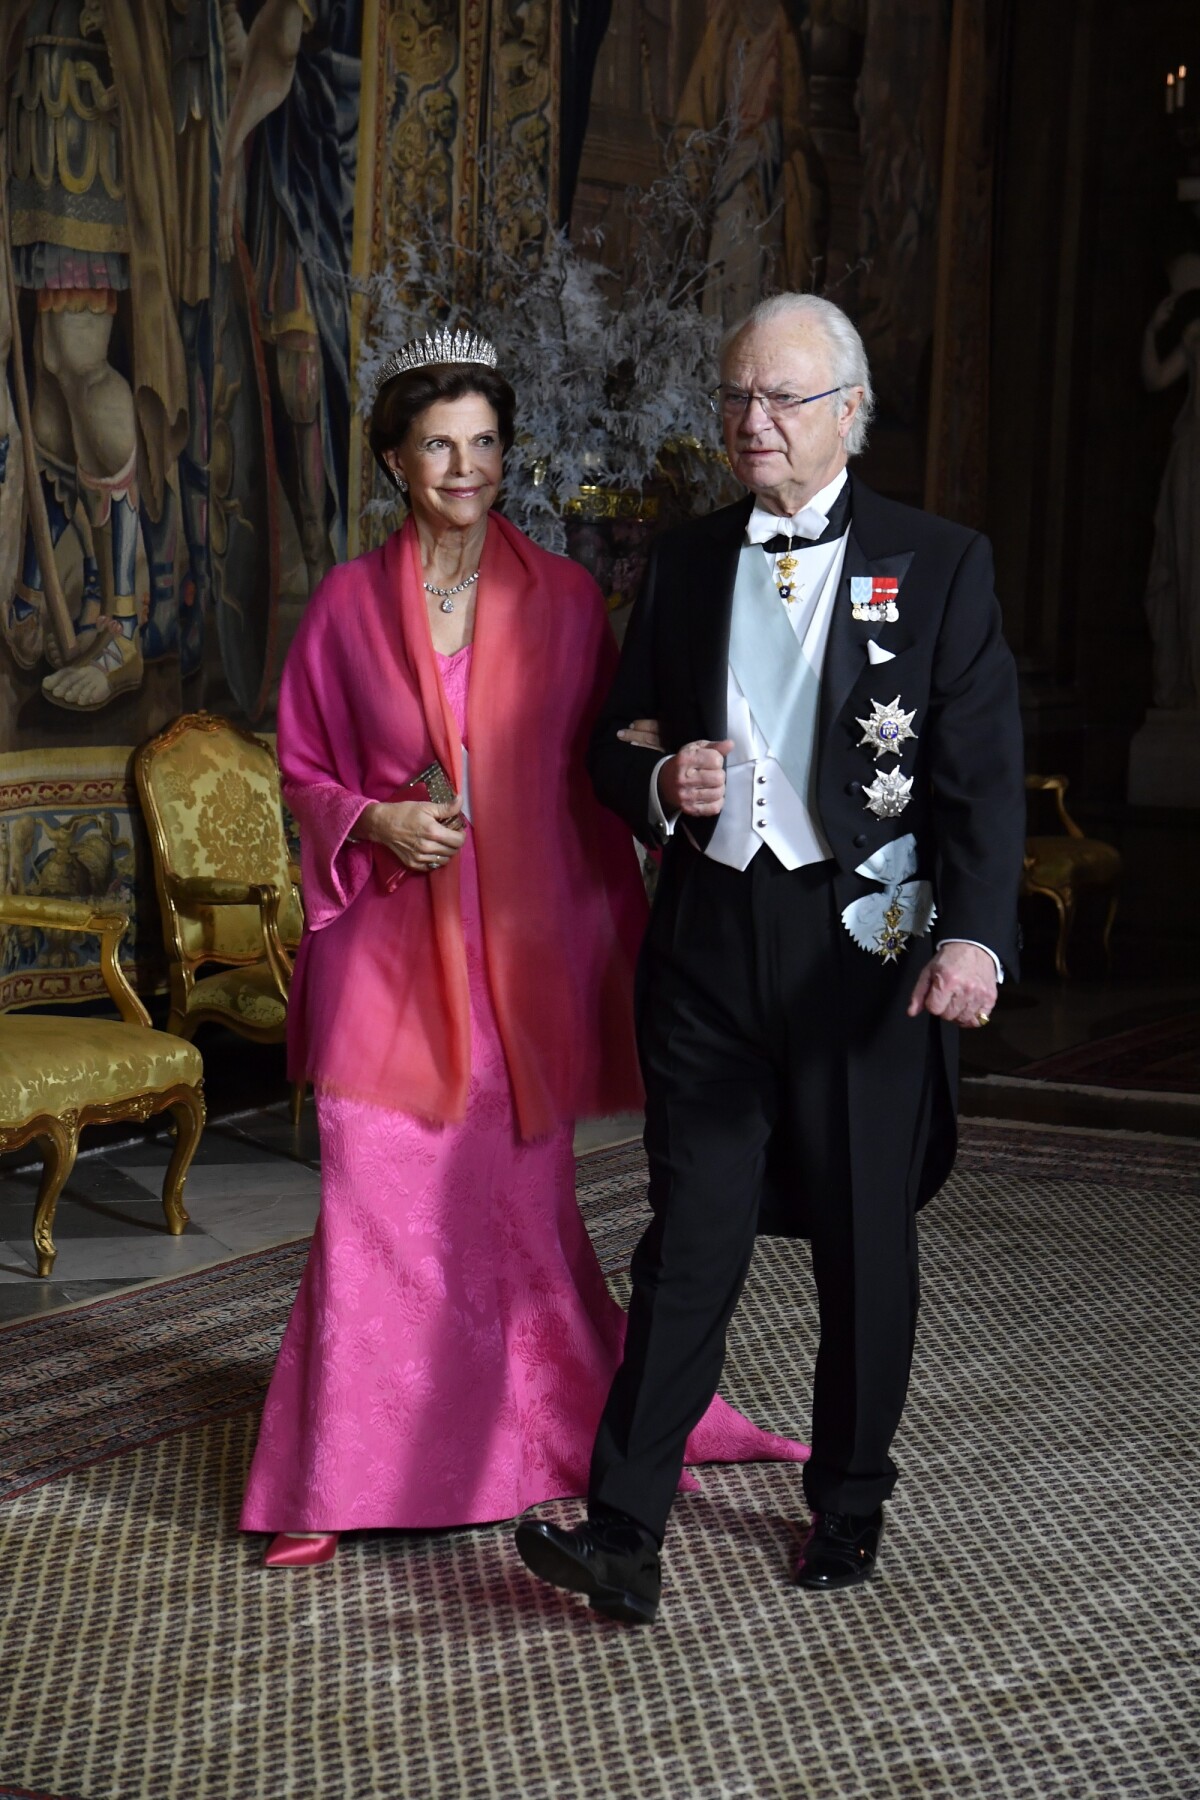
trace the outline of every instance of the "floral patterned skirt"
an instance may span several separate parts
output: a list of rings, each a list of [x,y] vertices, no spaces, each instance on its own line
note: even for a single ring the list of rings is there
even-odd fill
[[[472,1079],[465,1121],[445,1128],[324,1091],[316,1096],[322,1159],[322,1201],[318,1225],[267,1397],[240,1525],[247,1531],[337,1531],[362,1527],[436,1527],[508,1518],[545,1499],[585,1493],[593,1437],[621,1354],[626,1315],[610,1296],[576,1203],[571,1130],[531,1143],[518,1139],[505,1060],[483,965],[473,850],[469,835],[460,859],[472,1020]],[[688,1461],[803,1460],[804,1447],[762,1431],[717,1398],[688,1441]]]

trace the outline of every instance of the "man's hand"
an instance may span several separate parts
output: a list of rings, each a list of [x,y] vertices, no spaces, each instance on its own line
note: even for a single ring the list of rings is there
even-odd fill
[[[952,942],[942,946],[920,973],[907,1009],[908,1016],[915,1017],[924,1010],[948,1023],[954,1023],[966,1028],[976,1028],[986,1021],[997,999],[996,970],[991,956],[974,944]]]
[[[659,800],[666,814],[679,812],[692,817],[714,816],[721,811],[725,793],[724,757],[733,749],[733,740],[726,739],[721,741],[699,740],[687,744],[662,766],[658,780]]]

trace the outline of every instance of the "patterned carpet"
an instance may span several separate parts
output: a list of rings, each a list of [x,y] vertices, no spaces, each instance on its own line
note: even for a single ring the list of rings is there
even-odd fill
[[[1196,1522],[1199,1177],[1193,1145],[973,1123],[951,1188],[925,1216],[923,1327],[879,1579],[845,1596],[802,1596],[786,1579],[802,1503],[798,1469],[753,1467],[703,1471],[703,1493],[680,1501],[668,1543],[663,1614],[643,1633],[596,1621],[575,1601],[527,1580],[505,1525],[455,1533],[368,1534],[347,1540],[330,1568],[297,1574],[260,1570],[261,1543],[234,1532],[257,1406],[301,1262],[296,1248],[278,1249],[128,1296],[0,1331],[0,1383],[6,1402],[0,1445],[0,1794],[69,1800],[703,1800],[1047,1800],[1047,1796],[1200,1799],[1200,1534]],[[732,1342],[726,1392],[765,1424],[802,1433],[813,1344],[811,1291],[802,1246],[762,1243]],[[624,1261],[641,1209],[641,1151],[628,1146],[581,1163],[580,1194],[607,1268]]]
[[[1014,1071],[1022,1078],[1150,1092],[1200,1094],[1200,1015],[1193,1013],[1113,1034],[1030,1063]]]

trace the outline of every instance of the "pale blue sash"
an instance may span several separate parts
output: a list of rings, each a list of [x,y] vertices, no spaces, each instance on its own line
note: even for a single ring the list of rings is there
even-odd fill
[[[796,793],[815,815],[812,781],[820,697],[820,678],[806,659],[772,580],[768,556],[756,545],[740,554],[732,604],[729,662],[773,758],[779,763]]]

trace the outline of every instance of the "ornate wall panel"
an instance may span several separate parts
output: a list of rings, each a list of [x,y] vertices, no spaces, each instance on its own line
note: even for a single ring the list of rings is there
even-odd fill
[[[992,255],[992,193],[995,121],[995,65],[999,7],[983,0],[955,0],[950,48],[948,94],[942,169],[937,285],[924,504],[931,510],[980,528],[986,525],[988,470],[988,413]]]
[[[4,757],[0,775],[0,889],[8,894],[91,900],[131,909],[135,919],[119,953],[130,977],[144,991],[160,983],[164,974],[149,850],[132,778],[132,747],[83,747],[73,750],[43,750]],[[0,1005],[102,997],[106,992],[100,971],[98,941],[93,935],[14,926],[0,932]],[[149,906],[138,908],[139,896],[150,895]]]

